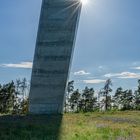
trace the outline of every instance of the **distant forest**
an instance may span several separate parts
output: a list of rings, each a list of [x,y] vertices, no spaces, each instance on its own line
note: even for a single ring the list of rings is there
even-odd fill
[[[133,92],[130,88],[125,90],[121,87],[117,88],[113,95],[112,92],[112,83],[111,79],[107,79],[104,86],[99,92],[95,94],[94,88],[90,88],[86,86],[83,90],[75,89],[74,85],[74,81],[72,81],[68,82],[66,95],[66,99],[64,105],[64,111],[65,113],[72,112],[76,112],[76,113],[80,112],[84,112],[105,111],[112,111],[122,110],[120,111],[129,110],[140,110],[140,80],[138,80],[138,84],[137,88],[138,89]],[[27,81],[25,77],[24,79],[19,79],[14,82],[12,81],[6,84],[2,85],[0,83],[0,113],[3,114],[28,114],[29,100],[28,98],[29,96],[30,85],[28,81]]]
[[[84,112],[101,111],[120,110],[124,111],[125,110],[140,110],[140,80],[138,80],[138,85],[137,90],[134,91],[134,92],[130,89],[125,90],[121,87],[117,88],[113,95],[112,90],[112,83],[111,79],[107,79],[104,86],[99,92],[95,94],[94,88],[90,88],[86,86],[85,89],[84,89],[81,91],[78,89],[75,90],[74,85],[74,81],[70,81],[68,84],[67,89],[66,99],[65,106],[65,112]]]

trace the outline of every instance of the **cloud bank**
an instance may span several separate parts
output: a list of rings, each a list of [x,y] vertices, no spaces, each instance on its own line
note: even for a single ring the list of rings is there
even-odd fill
[[[94,79],[90,80],[83,80],[84,83],[89,84],[96,84],[105,83],[106,80],[98,79]]]
[[[122,73],[110,73],[103,75],[108,78],[109,78],[113,77],[121,79],[133,79],[140,78],[140,73],[124,72],[120,72]]]
[[[32,68],[32,62],[21,62],[19,63],[13,63],[5,64],[1,64],[0,67],[4,67],[13,68],[17,68],[30,69]]]

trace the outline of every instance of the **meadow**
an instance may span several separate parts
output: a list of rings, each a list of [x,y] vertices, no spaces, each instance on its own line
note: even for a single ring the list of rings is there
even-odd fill
[[[0,140],[140,140],[140,111],[117,111],[113,112],[104,112],[82,113],[70,113],[62,115],[36,115],[16,116],[6,115],[0,116]]]

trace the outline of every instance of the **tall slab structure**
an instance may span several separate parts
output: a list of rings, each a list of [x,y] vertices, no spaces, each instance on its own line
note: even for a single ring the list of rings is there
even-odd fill
[[[63,112],[63,106],[65,97],[65,93],[72,57],[75,41],[76,34],[81,8],[81,4],[80,0],[43,0],[42,5],[40,19],[38,32],[34,59],[33,66],[31,82],[31,87],[29,97],[29,109],[30,113],[39,114],[54,114],[52,113],[58,114]]]

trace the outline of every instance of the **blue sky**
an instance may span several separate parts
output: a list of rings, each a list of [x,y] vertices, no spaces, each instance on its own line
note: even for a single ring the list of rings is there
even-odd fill
[[[140,54],[139,56],[140,48],[140,15],[139,17],[140,9],[140,0],[90,0],[87,5],[83,6],[80,20],[76,43],[72,66],[70,79],[75,80],[75,84],[77,88],[82,88],[87,85],[93,87],[97,90],[104,86],[104,82],[107,78],[111,78],[113,82],[113,88],[115,89],[120,86],[126,88],[130,88],[135,89],[137,85],[137,81],[140,77]],[[39,16],[41,4],[41,0],[1,0],[0,9],[0,83],[4,83],[19,78],[27,77],[25,78],[30,79],[31,75],[31,63],[33,59]]]

